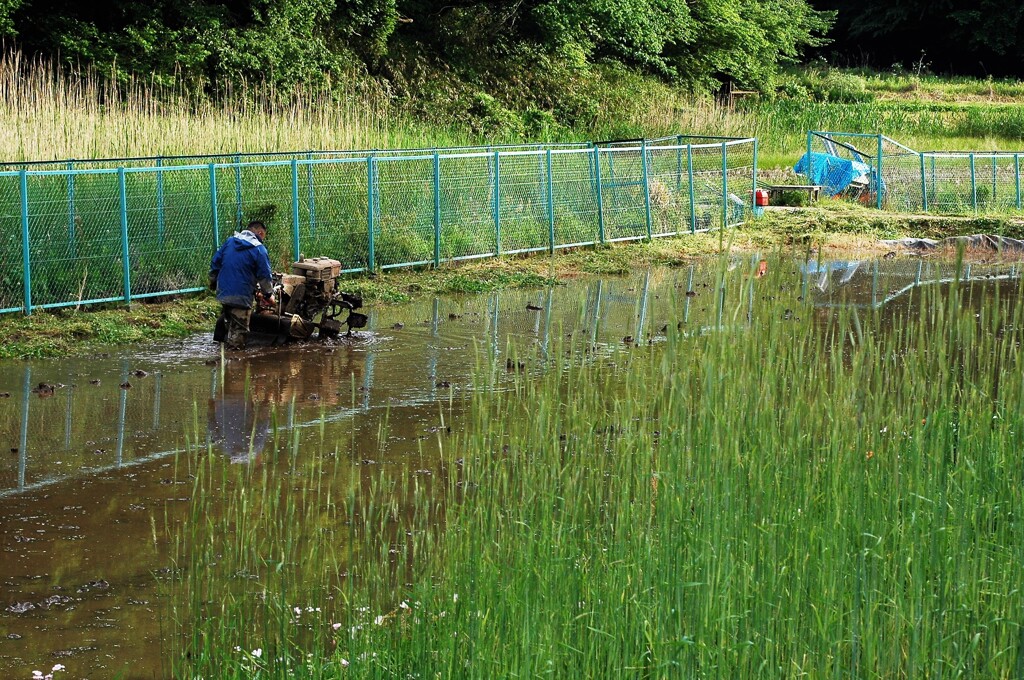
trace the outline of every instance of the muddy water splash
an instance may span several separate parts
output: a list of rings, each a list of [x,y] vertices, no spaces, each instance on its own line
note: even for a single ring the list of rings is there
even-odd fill
[[[1008,267],[966,271],[924,262],[773,262],[763,278],[759,258],[743,258],[725,266],[709,263],[672,271],[656,270],[625,279],[593,280],[537,291],[518,291],[432,300],[373,312],[368,330],[330,345],[256,350],[229,356],[224,364],[208,333],[186,341],[69,360],[0,364],[0,669],[4,677],[31,677],[31,670],[64,663],[71,677],[166,677],[169,665],[160,658],[172,626],[156,584],[170,569],[168,528],[186,517],[193,485],[181,471],[186,436],[206,442],[208,450],[242,466],[274,465],[282,447],[297,454],[334,448],[351,463],[341,474],[379,475],[431,467],[423,455],[425,445],[462,425],[460,395],[471,388],[473,372],[491,371],[490,389],[501,389],[510,371],[541,370],[545,356],[568,343],[586,354],[647,347],[671,332],[747,328],[756,323],[760,300],[784,297],[793,315],[825,312],[835,304],[907,310],[912,290],[951,278],[1016,279],[1016,270]]]

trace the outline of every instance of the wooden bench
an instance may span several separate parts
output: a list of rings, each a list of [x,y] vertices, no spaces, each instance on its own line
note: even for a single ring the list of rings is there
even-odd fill
[[[788,192],[795,191],[807,193],[809,203],[813,203],[818,200],[822,187],[821,185],[772,185],[759,183],[759,187],[768,191],[770,204],[775,205],[777,200],[783,192]]]

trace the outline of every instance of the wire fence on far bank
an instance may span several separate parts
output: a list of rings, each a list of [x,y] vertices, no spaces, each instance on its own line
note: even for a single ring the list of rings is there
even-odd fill
[[[705,231],[738,225],[750,214],[757,175],[757,140],[676,136],[658,139],[579,144],[194,157],[121,159],[6,165],[0,171],[0,235],[6,245],[0,252],[0,313],[134,300],[203,290],[211,254],[223,239],[254,218],[270,226],[267,244],[275,269],[282,270],[301,255],[339,258],[350,273],[464,260]]]
[[[1021,158],[1024,152],[982,152],[916,151],[882,134],[809,131],[807,137],[807,154],[813,164],[816,152],[866,164],[870,169],[861,185],[854,184],[844,195],[872,207],[899,212],[929,212],[955,215],[1020,213],[1024,207],[1021,178]]]

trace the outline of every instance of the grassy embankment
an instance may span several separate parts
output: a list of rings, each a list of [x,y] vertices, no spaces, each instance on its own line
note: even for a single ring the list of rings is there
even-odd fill
[[[193,482],[191,521],[182,524],[170,601],[188,636],[170,653],[176,675],[230,678],[309,677],[487,677],[493,675],[572,677],[900,677],[1017,677],[1023,660],[1020,632],[1024,497],[1018,447],[1023,300],[1017,295],[989,296],[979,310],[967,286],[922,292],[915,314],[802,308],[775,265],[762,283],[777,291],[748,319],[747,288],[754,286],[754,269],[720,274],[728,321],[723,328],[692,320],[655,352],[641,347],[587,360],[589,347],[559,347],[543,357],[526,357],[527,372],[508,374],[484,361],[465,430],[444,434],[450,403],[445,397],[416,458],[400,469],[359,468],[365,442],[328,440],[317,451],[294,451],[290,434],[280,431],[262,455],[269,463],[246,471],[207,451],[198,425],[196,454],[180,457],[178,475]]]
[[[113,86],[94,76],[75,77],[8,58],[0,63],[0,158],[11,160],[355,148],[421,147],[522,140],[536,113],[535,103],[522,101],[523,94],[485,99],[486,105],[471,109],[469,120],[438,120],[428,98],[392,100],[380,84],[357,73],[330,92],[282,94],[253,85],[219,102],[140,82]],[[561,90],[549,81],[545,88],[557,95],[538,135],[556,141],[686,133],[716,135],[757,136],[761,141],[761,169],[780,177],[802,151],[807,128],[885,133],[918,148],[1016,149],[1024,147],[1024,107],[1012,105],[1024,90],[1022,83],[936,79],[931,77],[887,76],[808,68],[781,77],[780,95],[748,100],[731,112],[717,108],[709,101],[621,70],[604,68],[577,74]],[[375,302],[399,300],[417,292],[441,292],[536,283],[576,273],[613,273],[648,264],[670,264],[682,257],[711,252],[718,247],[718,237],[682,237],[644,245],[557,255],[552,265],[545,258],[505,260],[425,273],[396,273],[352,283]],[[135,305],[132,310],[34,315],[29,321],[10,315],[0,318],[1,356],[57,356],[96,345],[178,335],[209,327],[216,306],[202,299],[169,306]],[[843,207],[762,220],[730,236],[731,245],[769,248],[811,235],[821,246],[848,248],[867,245],[874,236],[949,235],[982,231],[1015,232],[1020,228],[1007,219],[903,218]]]

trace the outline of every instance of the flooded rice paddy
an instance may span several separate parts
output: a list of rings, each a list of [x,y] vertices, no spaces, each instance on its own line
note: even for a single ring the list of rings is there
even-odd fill
[[[0,676],[30,678],[33,670],[64,664],[68,677],[169,677],[168,644],[180,633],[170,615],[165,585],[173,575],[174,534],[190,521],[195,456],[211,454],[247,470],[285,474],[303,467],[303,457],[329,455],[336,461],[325,482],[340,495],[356,481],[415,474],[429,492],[432,478],[443,474],[439,448],[474,426],[466,420],[467,397],[474,391],[511,390],[522,376],[544,372],[553,353],[570,354],[578,361],[625,361],[623,357],[660,352],[671,334],[758,333],[767,316],[822,321],[811,327],[825,329],[839,309],[860,310],[866,324],[914,314],[924,288],[944,289],[957,279],[969,281],[965,303],[982,307],[997,289],[1004,300],[1018,295],[1017,268],[1010,265],[965,267],[917,260],[829,262],[772,260],[763,273],[760,258],[746,257],[728,263],[706,262],[679,269],[643,271],[628,277],[576,281],[542,290],[501,292],[422,300],[411,304],[371,310],[369,328],[330,345],[256,349],[222,358],[210,335],[72,359],[2,363],[0,373]]]

